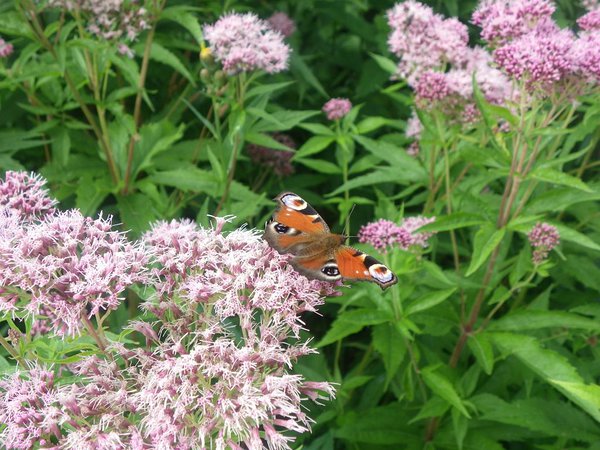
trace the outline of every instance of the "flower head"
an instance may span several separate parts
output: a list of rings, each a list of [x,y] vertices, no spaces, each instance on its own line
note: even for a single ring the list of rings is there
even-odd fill
[[[455,19],[444,19],[440,14],[435,14],[430,7],[413,0],[410,0],[397,4],[387,12],[388,23],[392,31],[388,39],[389,50],[401,59],[398,65],[398,75],[413,82],[420,73],[432,69],[440,68],[446,63],[452,63],[462,60],[463,55],[467,48],[468,38],[467,27]]]
[[[325,114],[329,120],[338,120],[342,118],[347,115],[350,111],[352,107],[352,103],[348,99],[344,98],[332,98],[324,104],[322,109]]]
[[[256,144],[249,144],[247,150],[248,154],[250,158],[254,163],[271,168],[275,174],[281,177],[288,176],[295,172],[291,160],[294,155],[292,151],[281,150],[264,147]],[[281,133],[274,133],[272,136],[276,141],[290,148],[295,149],[296,145],[293,139],[288,135]]]
[[[46,180],[34,173],[7,171],[4,180],[0,182],[0,206],[13,210],[24,220],[31,221],[52,215],[55,211],[55,206],[57,202],[49,196],[47,189],[45,188]]]
[[[375,222],[370,223],[361,227],[358,234],[359,242],[368,243],[380,251],[384,253],[395,246],[400,248],[406,250],[413,246],[425,248],[428,246],[428,241],[434,233],[428,232],[416,232],[417,229],[429,223],[433,222],[436,218],[429,218],[419,216],[406,218],[400,226],[393,222],[385,219],[381,219]]]
[[[12,44],[5,41],[4,39],[0,38],[0,58],[5,58],[12,54],[14,49]]]
[[[288,37],[292,35],[296,30],[296,26],[294,22],[288,15],[283,12],[274,12],[267,20],[271,28],[281,33],[284,37]]]
[[[98,38],[108,41],[135,41],[142,31],[149,28],[149,12],[136,0],[50,0],[48,5],[69,11],[82,12],[87,20],[87,28],[90,33]],[[127,54],[122,52],[122,48],[119,49],[122,54]]]
[[[547,257],[550,251],[551,251],[560,243],[560,236],[557,228],[547,223],[538,223],[528,232],[528,237],[530,244],[534,249],[533,258],[534,263],[538,264],[544,261]]]
[[[556,9],[550,0],[483,0],[472,16],[472,22],[482,28],[481,37],[492,45],[505,43],[526,34],[540,26],[547,26],[551,21],[551,16]]]
[[[242,14],[232,13],[222,17],[212,25],[206,25],[203,30],[205,39],[209,42],[210,48],[217,61],[221,62],[225,71],[232,73],[253,71],[260,69],[272,74],[287,69],[290,49],[283,41],[283,34],[273,30],[267,22],[260,19],[254,14],[250,13]]]

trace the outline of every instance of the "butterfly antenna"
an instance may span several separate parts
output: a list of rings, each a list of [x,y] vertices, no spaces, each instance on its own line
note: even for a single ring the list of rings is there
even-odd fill
[[[350,218],[356,206],[356,203],[354,203],[346,219],[345,224],[344,236],[346,236],[346,238],[350,237],[354,237],[348,235],[349,231]]]

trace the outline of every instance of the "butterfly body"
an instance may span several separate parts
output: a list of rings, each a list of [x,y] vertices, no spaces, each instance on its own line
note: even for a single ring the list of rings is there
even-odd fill
[[[328,226],[316,211],[309,204],[296,194],[289,192],[285,192],[276,197],[278,206],[271,219],[266,223],[265,232],[265,238],[270,245],[281,253],[289,253],[295,256],[291,260],[292,266],[299,272],[308,278],[329,281],[334,281],[342,279],[372,281],[377,283],[384,289],[396,283],[398,278],[389,269],[374,258],[344,244],[346,237],[342,235],[331,233]]]

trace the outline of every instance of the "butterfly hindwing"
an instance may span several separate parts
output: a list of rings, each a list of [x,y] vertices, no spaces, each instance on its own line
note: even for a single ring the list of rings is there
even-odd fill
[[[337,267],[342,278],[350,280],[354,280],[371,281],[376,283],[383,289],[395,284],[398,280],[395,274],[387,267],[374,258],[366,254],[351,247],[345,246],[340,246],[334,254]]]
[[[271,219],[267,222],[265,232],[265,238],[271,246],[282,253],[291,253],[296,254],[303,249],[313,241],[310,235],[329,233],[329,228],[314,208],[299,196],[291,192],[285,192],[276,197],[278,205]]]

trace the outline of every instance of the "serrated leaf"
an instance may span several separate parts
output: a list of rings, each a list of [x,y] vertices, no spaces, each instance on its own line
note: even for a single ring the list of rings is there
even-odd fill
[[[407,306],[406,311],[406,315],[410,315],[419,312],[424,311],[437,305],[445,300],[453,294],[456,290],[456,288],[452,288],[450,289],[442,290],[428,293],[420,297],[413,301]]]
[[[182,75],[193,85],[195,86],[196,82],[194,78],[185,66],[177,56],[169,50],[154,40],[151,45],[150,58],[155,61],[169,66]],[[136,47],[136,52],[139,53],[143,52],[143,45],[139,43]]]
[[[474,239],[473,256],[469,267],[465,275],[468,277],[474,273],[489,257],[503,239],[505,232],[505,228],[497,229],[493,224],[488,224],[482,226],[476,234]]]
[[[476,214],[459,212],[437,217],[435,221],[417,229],[420,232],[433,232],[446,231],[477,225],[481,225],[487,222],[483,216]]]
[[[592,416],[596,421],[600,422],[600,386],[596,385],[589,385],[582,383],[578,383],[555,380],[550,380],[551,383]]]
[[[486,374],[491,375],[493,370],[494,362],[494,355],[492,346],[485,333],[477,333],[470,336],[467,342],[469,348],[475,357],[479,365]]]
[[[203,40],[203,34],[198,19],[190,12],[190,8],[186,6],[171,6],[163,10],[160,15],[160,19],[166,19],[174,21],[190,32],[199,45]]]
[[[358,309],[350,311],[344,312],[337,317],[324,337],[317,345],[317,347],[322,347],[343,339],[345,337],[358,332],[367,326],[381,324],[390,321],[391,317],[387,313],[380,311],[375,311],[368,309]]]
[[[547,221],[558,229],[561,240],[571,242],[593,250],[600,251],[600,245],[591,239],[587,236],[561,223],[556,222],[552,221]]]
[[[331,136],[324,136],[320,135],[318,136],[314,136],[308,139],[296,152],[293,159],[303,158],[319,153],[324,150],[329,146],[335,141],[335,137]]]
[[[536,168],[531,172],[527,178],[529,178],[553,184],[568,186],[585,192],[591,193],[594,191],[580,179],[560,171],[549,168]]]
[[[506,315],[490,324],[488,330],[517,331],[521,331],[555,327],[558,328],[567,328],[580,329],[592,331],[600,331],[600,322],[573,313],[558,311],[527,310],[521,310]]]
[[[336,165],[328,161],[321,160],[308,158],[300,158],[295,161],[300,163],[318,172],[322,173],[335,175],[341,173],[341,169]]]
[[[384,323],[373,327],[373,345],[376,351],[381,355],[386,371],[386,383],[387,385],[396,374],[405,356],[407,349],[404,343],[403,337],[392,323]]]
[[[428,367],[421,370],[421,373],[424,381],[431,390],[436,394],[458,410],[462,414],[467,418],[471,417],[458,393],[451,382],[443,375],[435,371],[433,367]]]

